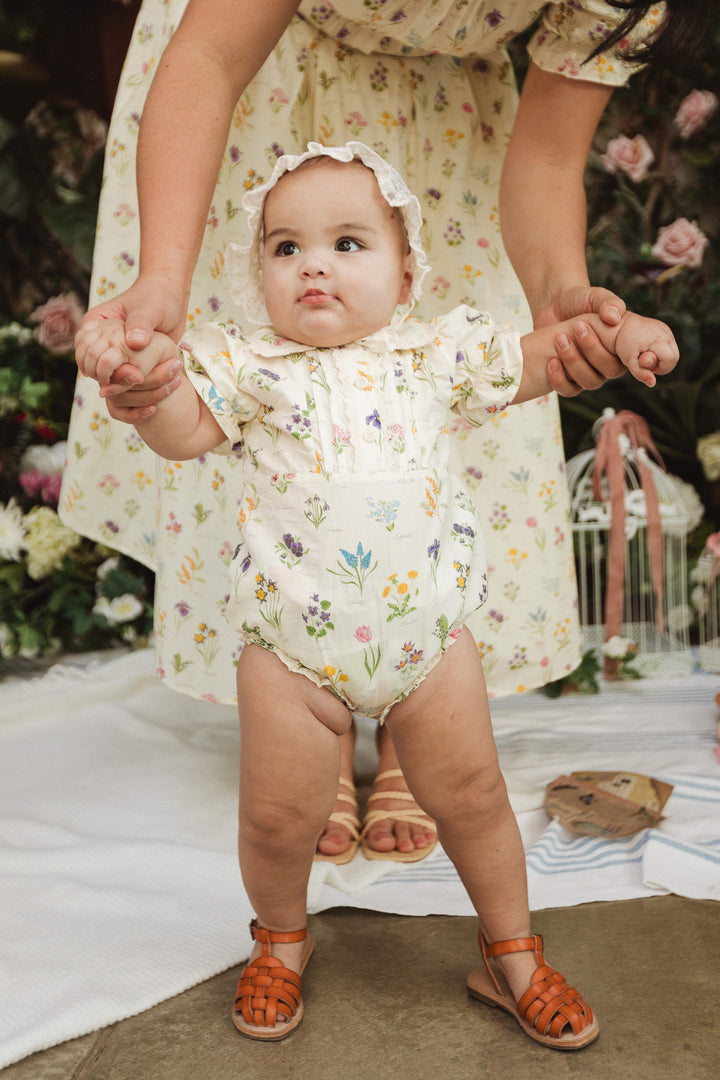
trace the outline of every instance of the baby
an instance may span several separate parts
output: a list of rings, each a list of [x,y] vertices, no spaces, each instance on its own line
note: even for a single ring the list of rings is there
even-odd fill
[[[487,571],[476,509],[460,478],[450,471],[450,425],[454,412],[479,425],[511,405],[549,392],[546,369],[558,333],[573,334],[573,321],[524,334],[466,306],[428,324],[409,316],[427,266],[420,242],[421,207],[394,169],[360,142],[329,148],[312,143],[305,154],[280,158],[268,183],[245,195],[251,238],[248,248],[228,248],[227,264],[236,295],[261,328],[245,339],[233,324],[208,324],[188,334],[179,351],[186,367],[179,386],[163,403],[144,411],[139,433],[160,456],[180,461],[212,451],[239,455],[244,464],[244,489],[237,492],[239,529],[226,616],[244,644],[237,669],[242,745],[239,827],[240,866],[254,912],[254,951],[240,981],[232,1020],[252,1039],[278,1039],[290,1033],[303,1017],[299,980],[313,947],[306,928],[306,889],[317,838],[334,805],[339,770],[339,737],[350,728],[353,712],[387,723],[405,777],[418,804],[430,815],[480,917],[483,967],[472,972],[467,985],[472,996],[510,1011],[533,1040],[573,1050],[597,1037],[598,1022],[578,993],[544,963],[541,939],[530,934],[523,848],[498,765],[481,663],[464,619],[488,597]],[[638,379],[650,385],[678,359],[675,341],[665,324],[629,313],[613,328],[590,314],[584,319]],[[179,348],[161,333],[141,353],[125,349],[123,323],[102,319],[85,325],[76,343],[79,368],[107,388],[113,372],[129,359],[145,375]]]

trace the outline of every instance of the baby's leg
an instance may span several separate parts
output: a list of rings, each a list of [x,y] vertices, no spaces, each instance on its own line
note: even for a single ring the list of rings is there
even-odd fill
[[[351,712],[327,690],[319,688],[303,676],[290,671],[272,652],[252,644],[243,647],[237,671],[241,740],[239,818],[239,856],[244,885],[262,928],[290,933],[306,926],[306,889],[318,837],[333,807],[339,777],[339,736],[351,726]],[[273,946],[273,953],[293,970],[298,970],[302,943]]]
[[[437,822],[440,841],[456,868],[478,913],[485,938],[490,942],[530,936],[525,858],[520,834],[509,802],[494,743],[482,665],[473,639],[466,628],[422,683],[390,712],[387,722],[404,775],[419,805]],[[503,967],[518,998],[527,988],[535,966],[532,954],[524,952],[503,958]]]

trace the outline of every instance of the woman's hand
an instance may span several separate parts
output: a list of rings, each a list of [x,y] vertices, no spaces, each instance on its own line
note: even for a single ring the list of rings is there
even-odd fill
[[[581,317],[591,312],[598,314],[608,326],[617,326],[626,310],[626,304],[613,293],[601,287],[579,286],[566,289],[535,317],[535,328],[577,318],[577,323],[573,324],[572,335],[562,332],[555,340],[556,356],[550,359],[547,366],[548,380],[553,390],[562,396],[572,397],[584,390],[596,390],[608,380],[620,377],[627,370],[616,355],[606,349],[595,332]]]
[[[184,328],[187,298],[173,281],[159,275],[146,275],[140,277],[129,289],[118,296],[91,309],[81,321],[78,333],[81,338],[92,329],[91,324],[102,319],[119,319],[125,322],[125,342],[129,349],[140,350],[150,344],[154,330],[161,331],[177,342]],[[182,363],[175,358],[160,364],[144,379],[138,368],[129,363],[122,364],[114,371],[111,381],[104,386],[102,392],[109,414],[113,419],[130,424],[142,423],[156,413],[155,405],[166,398],[180,386],[182,379]]]

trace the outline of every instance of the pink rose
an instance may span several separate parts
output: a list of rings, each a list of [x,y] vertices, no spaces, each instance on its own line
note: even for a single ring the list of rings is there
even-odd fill
[[[667,266],[684,265],[693,268],[700,267],[705,249],[709,242],[707,236],[700,230],[695,222],[691,222],[686,218],[680,218],[669,225],[659,229],[657,239],[651,250],[653,254]]]
[[[35,309],[29,319],[39,324],[34,333],[35,337],[49,352],[57,355],[67,353],[72,349],[78,324],[84,312],[76,296],[72,294],[64,294],[51,298],[43,305]]]
[[[356,639],[362,643],[369,643],[372,638],[372,633],[370,627],[366,625],[357,628],[355,632]]]
[[[674,121],[683,140],[687,140],[705,124],[718,105],[718,99],[712,91],[693,89],[682,101],[675,116]]]
[[[649,167],[654,160],[654,154],[646,140],[642,135],[637,135],[632,139],[623,135],[610,140],[607,146],[606,153],[600,157],[608,173],[625,172],[633,182],[641,182],[647,175]]]

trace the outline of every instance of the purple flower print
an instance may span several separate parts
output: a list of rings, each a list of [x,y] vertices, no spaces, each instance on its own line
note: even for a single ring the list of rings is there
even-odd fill
[[[283,534],[283,541],[286,547],[293,556],[298,559],[301,558],[304,553],[303,544],[289,533]]]
[[[495,9],[484,16],[484,20],[488,25],[490,27],[494,29],[503,21],[504,17],[500,11]]]
[[[434,562],[437,562],[439,555],[439,540],[435,539],[431,545],[427,549],[427,555],[429,559]]]
[[[375,409],[372,414],[366,416],[365,421],[368,426],[372,425],[376,427],[377,429],[381,429],[382,425],[377,409]]]
[[[185,601],[179,601],[175,603],[174,608],[180,618],[187,618],[192,610],[192,606]]]

